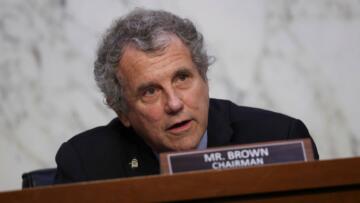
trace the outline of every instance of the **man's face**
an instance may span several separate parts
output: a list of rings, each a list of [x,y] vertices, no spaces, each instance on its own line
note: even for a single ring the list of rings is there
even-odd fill
[[[128,112],[124,113],[118,112],[119,118],[126,127],[132,126],[134,129],[155,152],[188,150],[196,148],[207,128],[209,103],[208,86],[207,82],[200,75],[193,62],[189,51],[177,37],[171,36],[168,45],[165,50],[159,53],[151,54],[136,50],[133,46],[128,46],[125,50],[116,76],[122,79],[124,92],[128,108]]]

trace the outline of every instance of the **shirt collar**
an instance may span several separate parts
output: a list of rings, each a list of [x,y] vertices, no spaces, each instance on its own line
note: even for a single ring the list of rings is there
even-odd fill
[[[207,148],[208,139],[207,130],[206,130],[200,141],[199,145],[197,146],[197,150],[203,150]]]

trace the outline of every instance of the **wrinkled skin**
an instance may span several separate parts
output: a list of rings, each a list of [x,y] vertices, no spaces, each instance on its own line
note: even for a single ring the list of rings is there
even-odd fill
[[[145,53],[136,49],[130,45],[126,47],[118,68],[117,75],[123,82],[125,96],[128,108],[127,113],[117,112],[120,119],[125,126],[133,128],[155,152],[176,151],[195,149],[199,143],[206,130],[208,121],[209,95],[208,83],[205,79],[201,77],[195,65],[192,61],[191,54],[185,45],[176,37],[170,35],[168,45],[164,50],[157,53]]]

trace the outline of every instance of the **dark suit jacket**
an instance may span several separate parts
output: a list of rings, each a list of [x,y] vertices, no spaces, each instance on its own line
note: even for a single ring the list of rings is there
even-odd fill
[[[87,131],[75,136],[61,146],[56,156],[57,168],[56,182],[61,183],[116,178],[147,175],[159,173],[159,164],[157,159],[152,151],[136,133],[130,128],[124,127],[118,119],[114,119],[106,126],[98,127]],[[210,99],[208,127],[208,147],[212,147],[236,144],[240,144],[278,140],[302,138],[311,138],[308,131],[303,123],[299,120],[281,114],[254,108],[238,106],[229,101],[214,99]],[[139,168],[131,168],[130,162],[134,157],[138,160]],[[313,143],[315,158],[318,159],[318,155],[315,144]]]

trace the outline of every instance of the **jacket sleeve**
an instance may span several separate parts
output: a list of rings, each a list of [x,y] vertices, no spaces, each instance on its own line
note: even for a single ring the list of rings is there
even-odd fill
[[[85,171],[84,171],[82,166],[82,162],[79,155],[74,147],[71,142],[66,142],[62,144],[57,153],[56,156],[57,169],[55,179],[55,184],[69,183],[73,182],[77,182],[85,180],[86,176]]]
[[[297,139],[306,138],[310,138],[312,145],[314,155],[314,159],[317,160],[319,159],[319,156],[316,145],[314,141],[310,135],[308,130],[302,121],[297,119],[294,119],[291,124],[288,136],[289,139]]]

